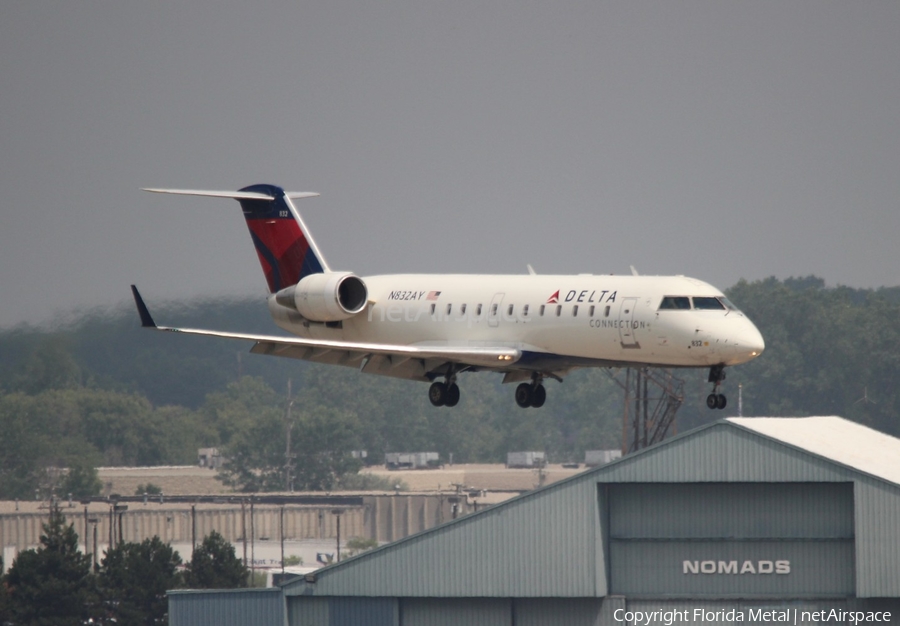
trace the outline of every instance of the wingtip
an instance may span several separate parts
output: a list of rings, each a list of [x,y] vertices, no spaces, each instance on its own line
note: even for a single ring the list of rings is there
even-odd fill
[[[141,321],[142,327],[147,328],[157,328],[157,327],[153,319],[136,286],[132,284],[131,288],[135,302]]]

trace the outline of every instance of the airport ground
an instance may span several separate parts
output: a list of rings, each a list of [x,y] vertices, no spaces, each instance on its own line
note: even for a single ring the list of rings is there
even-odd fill
[[[519,468],[508,468],[501,464],[458,464],[423,470],[389,470],[381,466],[363,468],[362,473],[371,474],[404,483],[410,491],[423,492],[452,492],[459,484],[466,490],[482,490],[488,492],[508,492],[519,493],[569,477],[586,469],[582,464],[577,468],[565,468],[555,463],[541,469]],[[102,468],[98,470],[99,476],[104,485],[103,494],[135,495],[138,486],[150,483],[160,488],[165,495],[223,495],[235,493],[216,479],[215,471],[207,468],[191,466],[184,467]]]

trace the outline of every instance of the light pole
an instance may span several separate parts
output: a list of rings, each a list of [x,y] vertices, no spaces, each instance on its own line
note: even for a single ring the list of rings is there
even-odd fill
[[[343,509],[334,509],[330,512],[336,517],[336,561],[340,563],[341,529],[341,515],[344,513]]]
[[[124,512],[128,510],[128,505],[116,504],[114,507],[115,512],[118,516],[118,540],[117,545],[121,544],[124,540],[123,533],[123,516]]]
[[[90,517],[87,521],[92,525],[93,545],[92,557],[94,570],[96,570],[98,562],[97,552],[98,546],[98,526],[99,518],[95,517]],[[85,537],[85,541],[86,547],[88,541],[87,537]]]

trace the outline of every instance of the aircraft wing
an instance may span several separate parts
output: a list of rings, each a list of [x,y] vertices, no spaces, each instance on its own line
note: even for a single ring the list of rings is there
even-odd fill
[[[136,287],[132,284],[132,291],[143,327],[163,331],[253,341],[252,353],[300,359],[320,363],[358,367],[362,372],[416,380],[431,381],[435,374],[443,374],[448,364],[471,366],[483,369],[503,369],[519,360],[523,353],[516,348],[502,347],[467,347],[436,345],[419,346],[325,340],[225,332],[209,330],[159,326],[154,321]]]

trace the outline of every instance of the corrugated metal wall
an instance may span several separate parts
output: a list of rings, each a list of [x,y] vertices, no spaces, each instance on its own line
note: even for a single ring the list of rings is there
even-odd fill
[[[725,422],[689,433],[677,439],[632,455],[594,471],[595,478],[600,482],[682,483],[703,482],[843,482],[856,480],[859,474],[826,460],[768,439]]]
[[[900,597],[900,498],[897,487],[874,481],[859,481],[856,486],[855,522],[856,526],[856,553],[857,597]]]
[[[340,597],[329,599],[329,626],[399,626],[399,604],[396,598],[370,598]]]
[[[614,543],[611,548],[612,573],[610,577],[612,592],[629,596],[657,597],[764,596],[792,597],[801,596],[852,596],[854,587],[852,542],[778,541],[752,541],[742,542],[720,541],[660,542],[651,540]]]
[[[603,557],[599,541],[599,518],[595,482],[584,481],[568,485],[566,489],[547,490],[454,522],[434,530],[364,554],[335,568],[322,570],[315,584],[291,584],[286,589],[287,594],[304,593],[331,596],[346,595],[404,597],[590,597],[598,595],[597,564]]]
[[[251,589],[224,591],[173,591],[168,593],[169,619],[169,626],[281,626],[285,622],[284,607],[284,599],[280,589],[276,588],[267,589]]]
[[[610,534],[616,538],[743,538],[752,539],[779,538],[823,539],[852,538],[854,534],[853,483],[699,483],[677,484],[652,483],[648,484],[609,484],[610,502]]]
[[[512,613],[511,599],[481,598],[450,599],[444,598],[403,598],[400,602],[400,623],[405,626],[510,626]]]
[[[508,623],[517,626],[594,626],[601,621],[602,611],[604,600],[599,598],[591,599],[514,599],[512,608],[513,612],[512,618]]]
[[[684,601],[638,600],[627,599],[625,605],[625,611],[649,614],[656,619],[640,622],[642,626],[657,626],[667,623],[666,615],[675,618],[674,624],[702,624],[706,626],[732,626],[743,623],[784,626],[785,623],[797,626],[804,626],[816,624],[851,624],[851,620],[830,618],[814,620],[812,613],[823,611],[888,611],[892,613],[891,623],[895,623],[900,615],[900,601],[892,600],[771,600],[763,601],[741,600],[700,600]],[[787,611],[788,620],[762,619],[767,611]],[[611,626],[634,626],[636,621],[602,622]],[[734,619],[737,614],[744,616],[740,621]],[[681,614],[677,617],[672,614],[676,611]],[[729,616],[729,611],[734,611],[734,615]]]
[[[330,598],[318,597],[299,597],[287,600],[288,626],[329,626],[329,604]]]
[[[628,596],[791,595],[847,596],[854,593],[853,483],[732,483],[658,484],[614,484],[607,487],[610,516],[610,591]]]

